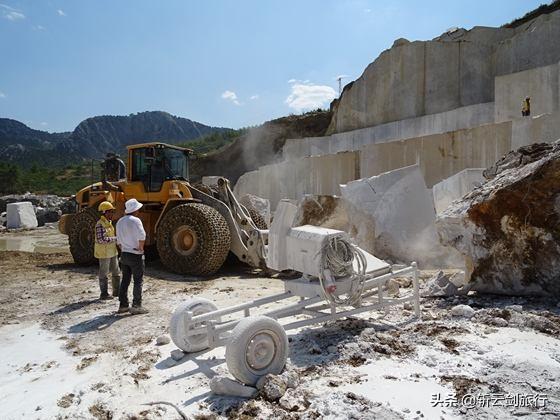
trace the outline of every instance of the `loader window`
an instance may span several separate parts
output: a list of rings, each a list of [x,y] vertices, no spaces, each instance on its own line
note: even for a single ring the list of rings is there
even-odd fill
[[[164,181],[169,180],[188,180],[188,157],[183,151],[162,147],[157,148],[143,149],[134,149],[133,156],[132,181],[142,181],[146,191],[151,192],[160,191]]]

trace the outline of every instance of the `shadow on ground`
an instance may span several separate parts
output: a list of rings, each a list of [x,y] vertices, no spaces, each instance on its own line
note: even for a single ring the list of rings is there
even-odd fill
[[[88,320],[79,323],[72,326],[68,328],[68,333],[73,334],[90,332],[103,330],[109,327],[114,323],[118,321],[133,316],[130,314],[114,314],[100,315]]]

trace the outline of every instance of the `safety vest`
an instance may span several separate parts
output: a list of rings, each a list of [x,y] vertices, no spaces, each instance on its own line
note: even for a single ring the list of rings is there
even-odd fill
[[[118,254],[116,244],[116,242],[108,243],[98,243],[97,238],[97,230],[99,225],[104,229],[105,237],[116,237],[116,233],[111,221],[107,219],[103,216],[101,216],[100,220],[97,222],[94,234],[95,241],[94,252],[94,256],[99,259],[106,258],[112,258]]]

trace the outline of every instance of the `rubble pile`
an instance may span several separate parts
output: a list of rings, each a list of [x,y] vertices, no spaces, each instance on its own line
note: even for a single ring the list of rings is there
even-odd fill
[[[13,194],[0,197],[0,213],[5,212],[9,203],[30,202],[33,206],[37,218],[38,226],[42,226],[46,223],[52,223],[57,222],[62,214],[75,213],[75,200],[54,195],[45,195],[26,193],[24,194]]]
[[[438,233],[443,244],[453,246],[466,257],[471,290],[489,293],[520,295],[560,295],[560,231],[558,227],[560,223],[560,140],[552,144],[533,144],[508,153],[490,169],[484,172],[489,181],[452,203],[437,219]]]

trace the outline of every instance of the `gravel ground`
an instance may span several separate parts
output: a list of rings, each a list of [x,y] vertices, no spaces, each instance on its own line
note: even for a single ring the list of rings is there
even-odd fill
[[[557,418],[560,414],[560,309],[554,300],[470,295],[458,297],[422,299],[422,321],[412,320],[410,307],[393,308],[385,314],[370,313],[360,317],[288,333],[291,349],[289,365],[299,376],[300,384],[279,401],[271,402],[260,396],[250,400],[213,396],[208,389],[209,380],[216,374],[227,374],[223,348],[188,356],[177,362],[170,357],[174,344],[156,345],[156,338],[168,334],[168,319],[174,307],[190,296],[204,296],[222,307],[282,291],[282,282],[237,266],[229,266],[212,279],[189,279],[166,272],[158,261],[148,263],[144,287],[144,302],[150,313],[140,316],[116,315],[117,301],[99,301],[95,267],[76,267],[67,252],[41,253],[2,250],[0,257],[0,356],[6,363],[0,371],[0,404],[3,418],[179,418],[171,406],[142,404],[160,400],[174,403],[191,418],[494,418]],[[469,305],[475,313],[471,318],[452,316],[451,309],[460,304]],[[36,232],[3,233],[0,238],[18,238],[41,235]],[[46,234],[59,252],[60,238],[52,229]],[[429,278],[434,272],[423,272],[423,280]]]

